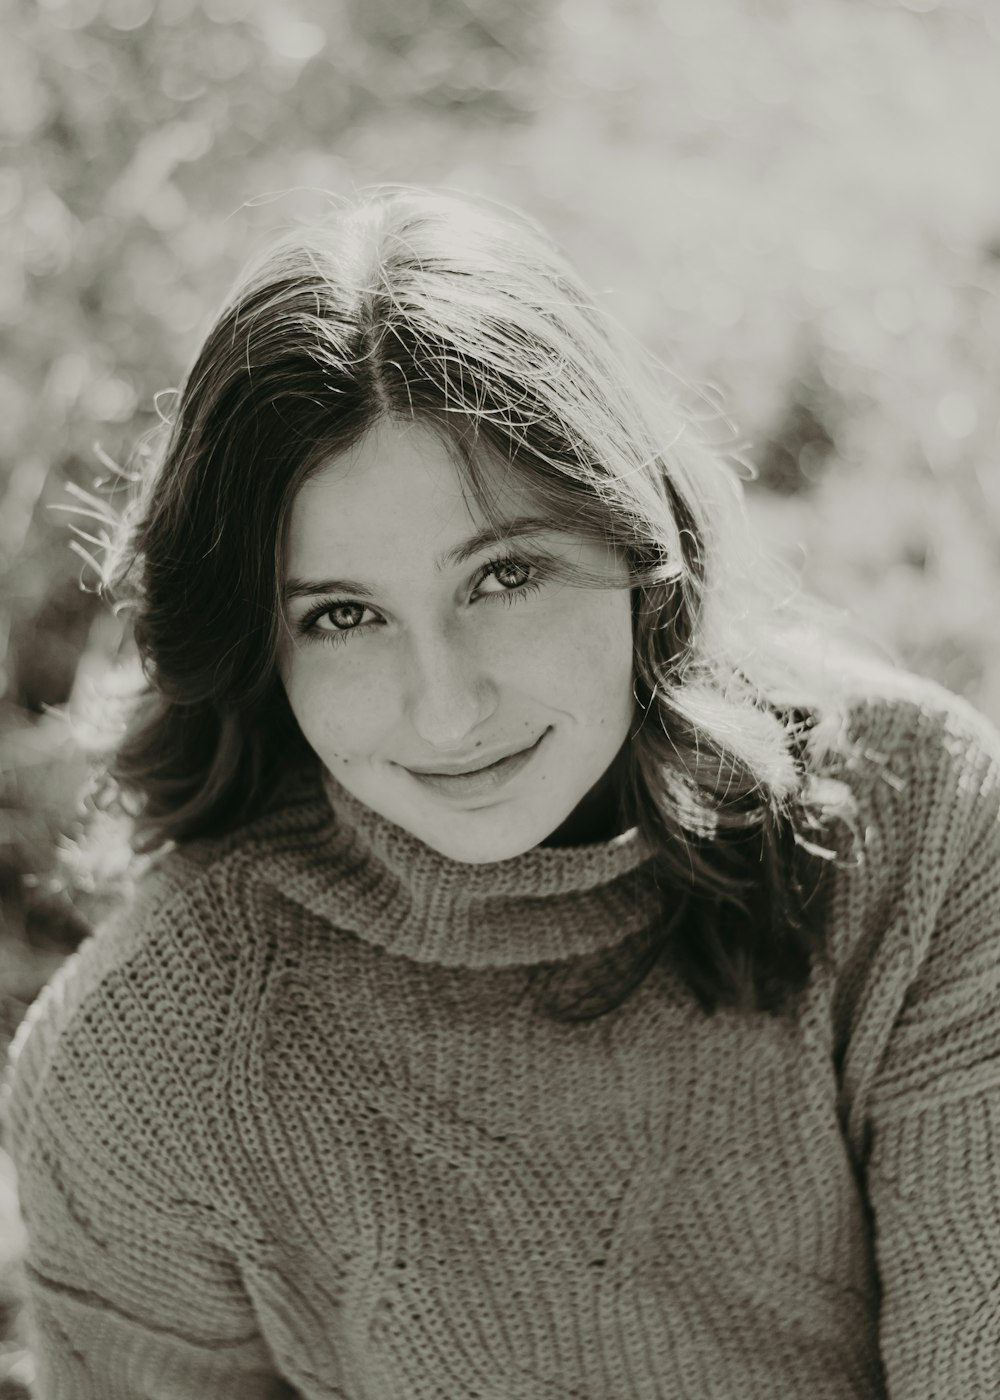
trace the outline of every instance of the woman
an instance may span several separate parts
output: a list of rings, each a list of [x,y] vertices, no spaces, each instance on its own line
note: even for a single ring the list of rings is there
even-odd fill
[[[873,656],[753,544],[735,473],[697,435],[676,394],[596,307],[546,237],[527,220],[452,195],[378,190],[267,253],[223,308],[190,373],[162,451],[125,517],[106,579],[113,597],[130,602],[146,679],[110,768],[112,805],[130,814],[135,876],[120,909],[65,965],[31,1010],[12,1047],[7,1118],[28,1240],[28,1324],[44,1400],[279,1396],[359,1400],[722,1397],[986,1396],[1000,1362],[1000,1201],[997,1196],[1000,931],[1000,735],[968,703]]]

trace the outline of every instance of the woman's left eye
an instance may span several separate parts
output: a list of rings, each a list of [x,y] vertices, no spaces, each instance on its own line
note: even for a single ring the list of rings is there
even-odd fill
[[[486,565],[480,577],[480,583],[488,577],[510,572],[527,574],[534,568],[536,577],[519,585],[504,589],[503,593],[484,595],[500,598],[504,601],[511,602],[528,592],[532,592],[540,586],[540,571],[538,567],[513,558],[505,558]]]
[[[317,639],[339,645],[355,636],[370,636],[376,623],[344,627],[333,622],[331,627],[318,625],[325,619],[332,622],[331,615],[343,610],[356,609],[363,613],[369,606],[356,600],[344,599],[337,600],[327,599],[320,603],[298,623],[299,633],[309,639]],[[506,557],[488,562],[479,573],[477,588],[488,578],[508,574],[535,575],[509,587],[501,584],[501,592],[482,593],[483,598],[510,605],[541,588],[544,572],[541,566],[512,557]]]

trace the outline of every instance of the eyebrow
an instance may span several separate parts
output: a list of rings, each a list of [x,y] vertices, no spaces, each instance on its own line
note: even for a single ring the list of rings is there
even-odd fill
[[[488,525],[462,543],[445,552],[436,559],[435,568],[438,573],[466,562],[488,546],[503,541],[526,538],[545,533],[563,531],[567,529],[546,518],[537,516],[520,516],[500,524],[498,528]],[[358,598],[375,598],[375,590],[362,582],[346,579],[310,580],[290,577],[284,586],[283,595],[286,602],[301,598],[330,593],[348,594]]]

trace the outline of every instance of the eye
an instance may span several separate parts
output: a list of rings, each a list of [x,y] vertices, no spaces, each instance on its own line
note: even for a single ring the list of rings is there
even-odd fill
[[[336,645],[358,638],[371,637],[380,624],[372,623],[361,624],[358,618],[371,609],[359,600],[341,599],[323,599],[302,618],[297,627],[299,634],[310,640],[318,640]],[[539,589],[545,576],[544,568],[540,563],[509,556],[505,556],[487,562],[478,575],[477,586],[492,576],[501,584],[501,592],[480,593],[482,600],[498,602],[510,606]],[[357,617],[353,625],[343,626],[335,618],[353,610]],[[522,582],[507,586],[500,576],[525,575]],[[333,625],[319,625],[325,621]]]
[[[360,619],[369,609],[368,605],[358,600],[326,598],[317,602],[313,608],[295,623],[295,631],[300,638],[306,641],[317,641],[336,645],[357,636],[363,637],[370,634],[371,624],[361,624]],[[341,625],[351,618],[349,625]]]
[[[539,572],[538,568],[525,562],[511,557],[493,561],[485,567],[480,577],[480,583],[491,576],[501,583],[500,574],[529,574],[534,567],[536,576]],[[502,582],[502,593],[485,594],[484,597],[497,598],[506,602],[513,602],[528,592],[532,592],[541,585],[537,577],[532,580],[526,579],[520,584],[514,584],[509,587]]]

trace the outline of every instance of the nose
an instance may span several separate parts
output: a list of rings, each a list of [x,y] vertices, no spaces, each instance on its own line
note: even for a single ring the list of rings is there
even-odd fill
[[[467,747],[469,738],[494,711],[499,697],[492,668],[484,664],[482,654],[457,624],[418,637],[411,633],[408,662],[408,707],[413,728],[428,749],[442,754]]]

